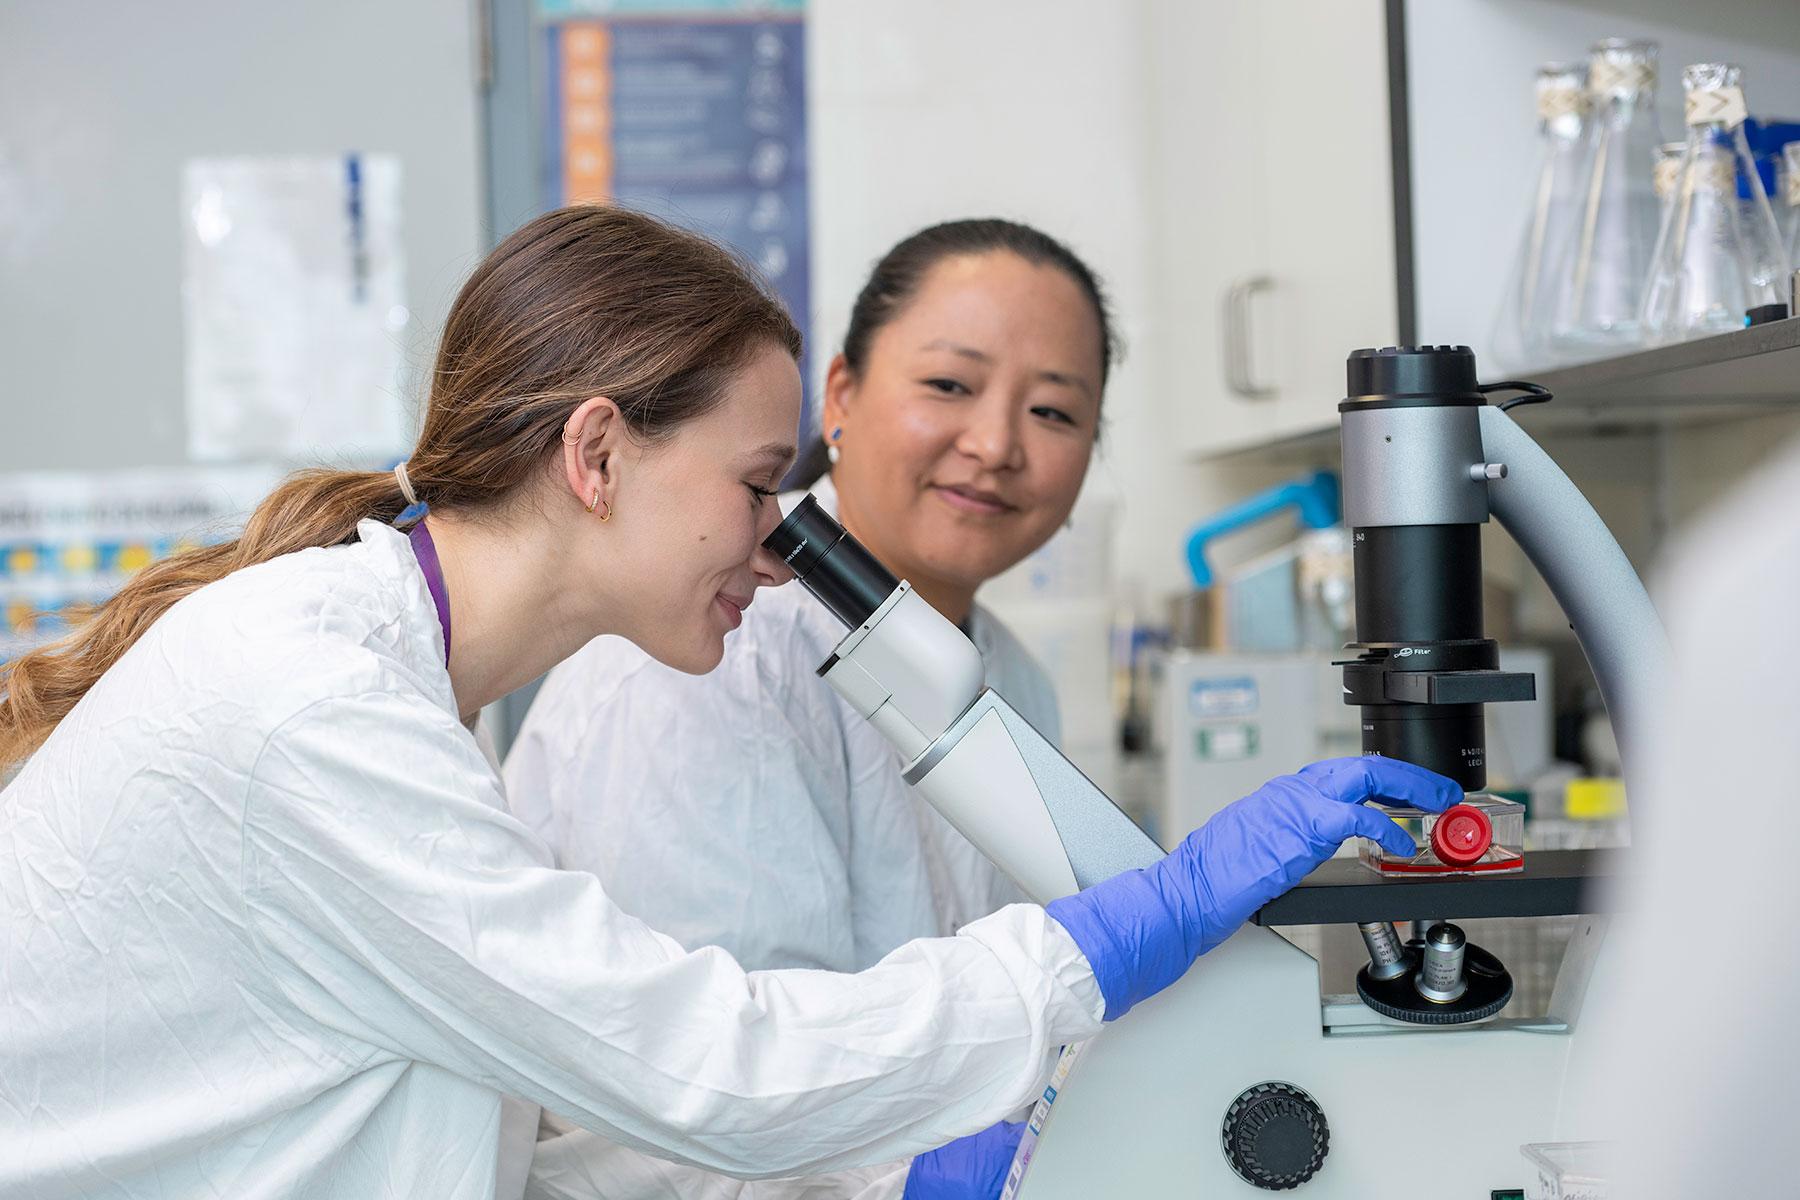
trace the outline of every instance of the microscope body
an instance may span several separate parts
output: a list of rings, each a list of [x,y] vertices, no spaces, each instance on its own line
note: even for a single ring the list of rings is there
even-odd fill
[[[1433,1025],[1387,1015],[1365,997],[1321,994],[1319,963],[1271,928],[1251,923],[1202,959],[1181,980],[1082,1048],[1071,1048],[1037,1108],[1003,1196],[1032,1200],[1162,1194],[1244,1197],[1295,1187],[1309,1197],[1484,1195],[1522,1182],[1521,1144],[1597,1136],[1567,1103],[1583,1062],[1582,1007],[1605,973],[1606,917],[1582,916],[1566,949],[1546,1014]],[[1482,704],[1530,697],[1532,679],[1501,672],[1480,616],[1480,524],[1498,517],[1549,583],[1593,666],[1631,771],[1630,737],[1665,673],[1667,646],[1646,592],[1597,513],[1540,448],[1475,388],[1473,358],[1462,348],[1357,352],[1343,413],[1345,516],[1355,539],[1359,639],[1345,668],[1346,702],[1362,707],[1366,752],[1398,755],[1442,771],[1475,792],[1486,784]],[[1162,851],[982,680],[980,658],[959,630],[873,560],[807,498],[767,542],[851,630],[819,673],[903,752],[908,780],[968,838],[1040,903],[1160,858]],[[1329,918],[1366,927],[1395,919],[1415,882],[1372,875],[1377,909]],[[1459,917],[1452,898],[1448,908],[1414,916]]]
[[[1474,357],[1465,346],[1357,350],[1348,359],[1348,398],[1340,404],[1344,520],[1353,538],[1358,658],[1343,664],[1346,702],[1362,706],[1364,751],[1406,758],[1455,779],[1469,792],[1485,787],[1484,703],[1534,698],[1531,676],[1498,671],[1496,647],[1483,631],[1480,528],[1494,517],[1508,530],[1549,585],[1588,656],[1620,741],[1630,738],[1667,668],[1667,650],[1662,628],[1642,584],[1604,523],[1560,469],[1485,392],[1535,385],[1477,385]]]
[[[791,508],[770,542],[805,585],[851,629],[818,672],[834,690],[887,737],[906,760],[905,779],[1033,899],[1042,903],[1161,858],[1162,850],[1000,695],[986,688],[980,654],[959,628],[872,558],[807,495]]]

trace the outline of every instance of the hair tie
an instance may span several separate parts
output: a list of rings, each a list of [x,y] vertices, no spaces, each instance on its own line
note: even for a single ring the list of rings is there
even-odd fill
[[[393,473],[399,485],[401,492],[409,507],[420,503],[415,493],[409,478],[407,467],[407,461],[403,460],[395,466]]]

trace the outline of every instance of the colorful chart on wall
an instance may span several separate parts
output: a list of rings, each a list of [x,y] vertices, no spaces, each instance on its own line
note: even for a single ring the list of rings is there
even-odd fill
[[[218,468],[183,467],[105,473],[21,473],[0,477],[0,663],[67,632],[81,612],[107,599],[135,573],[169,553],[234,537],[248,513],[278,479],[279,472],[269,467]]]
[[[804,330],[810,313],[803,4],[798,1],[657,3],[651,0],[540,0],[538,7],[544,49],[542,202],[546,209],[573,203],[614,202],[664,217],[730,245],[759,268]]]

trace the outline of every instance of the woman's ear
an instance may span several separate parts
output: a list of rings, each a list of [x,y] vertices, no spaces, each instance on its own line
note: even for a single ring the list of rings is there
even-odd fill
[[[822,399],[821,422],[824,437],[828,443],[835,441],[834,430],[841,431],[847,427],[856,386],[854,375],[844,355],[840,353],[833,357],[828,367]]]
[[[598,396],[587,399],[573,411],[565,423],[562,435],[564,476],[571,496],[588,511],[596,511],[604,501],[609,508],[618,479],[618,466],[623,457],[620,453],[626,426],[621,412],[610,397]]]

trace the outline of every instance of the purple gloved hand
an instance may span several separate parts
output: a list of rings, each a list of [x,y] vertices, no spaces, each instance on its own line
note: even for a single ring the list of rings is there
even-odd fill
[[[1023,1123],[1002,1122],[914,1158],[904,1187],[903,1200],[997,1200],[1014,1156],[1024,1127]]]
[[[1197,957],[1223,942],[1257,910],[1295,885],[1354,835],[1373,839],[1394,854],[1412,855],[1414,840],[1389,817],[1362,804],[1372,798],[1439,813],[1462,799],[1462,790],[1453,781],[1402,760],[1368,756],[1323,761],[1272,781],[1215,814],[1168,856],[1147,869],[1127,872],[1046,906],[1049,913],[1071,934],[1095,971],[1110,1020],[1179,979]]]

